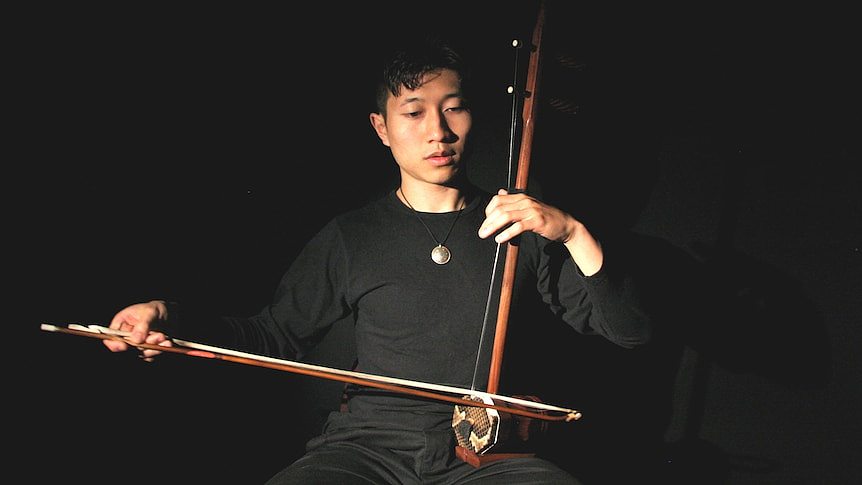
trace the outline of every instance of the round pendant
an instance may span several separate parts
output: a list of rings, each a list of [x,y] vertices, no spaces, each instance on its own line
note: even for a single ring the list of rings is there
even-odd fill
[[[441,245],[437,245],[431,252],[431,258],[436,264],[442,265],[448,263],[451,258],[451,254],[447,247]]]

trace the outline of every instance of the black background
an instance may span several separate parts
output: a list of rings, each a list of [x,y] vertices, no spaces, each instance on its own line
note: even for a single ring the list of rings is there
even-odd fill
[[[265,369],[171,357],[152,364],[105,351],[97,341],[41,332],[38,323],[106,323],[123,305],[152,298],[182,296],[205,301],[224,314],[249,314],[265,304],[297,250],[331,216],[379,193],[394,182],[395,166],[367,123],[373,55],[407,31],[440,30],[456,34],[479,60],[477,118],[482,124],[480,149],[505,164],[513,54],[511,38],[528,38],[535,18],[533,6],[452,2],[415,7],[377,1],[374,6],[212,7],[62,7],[21,13],[12,74],[21,106],[12,131],[21,149],[7,185],[22,224],[12,239],[22,251],[9,255],[20,268],[10,307],[23,310],[13,329],[25,331],[28,352],[12,369],[15,411],[9,418],[19,458],[33,481],[57,479],[112,483],[261,483],[295,457],[308,430],[299,377]],[[598,341],[551,330],[547,340],[523,338],[542,347],[531,366],[549,362],[536,381],[553,383],[544,395],[583,409],[586,417],[560,439],[558,459],[591,483],[620,483],[647,456],[663,480],[685,483],[855,483],[860,477],[860,431],[860,215],[858,35],[846,10],[713,6],[585,7],[551,3],[532,177],[545,197],[603,231],[632,231],[643,239],[643,265],[655,279],[655,301],[669,312],[670,338],[642,352],[626,353]],[[721,275],[726,290],[743,300],[743,315],[696,305],[679,292],[697,281],[675,272],[689,261],[708,257],[703,271]],[[480,185],[503,185],[497,167],[484,160],[470,168]]]

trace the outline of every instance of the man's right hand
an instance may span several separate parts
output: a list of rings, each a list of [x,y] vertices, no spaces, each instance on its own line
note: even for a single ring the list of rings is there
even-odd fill
[[[161,300],[154,300],[149,302],[130,305],[117,313],[113,318],[109,328],[129,333],[128,340],[131,344],[118,340],[111,339],[103,340],[103,344],[112,352],[126,351],[136,343],[144,343],[163,346],[172,346],[172,343],[165,334],[154,329],[162,327],[167,322],[168,316],[167,303]],[[144,360],[149,361],[162,352],[156,350],[148,349],[142,349],[141,355]]]

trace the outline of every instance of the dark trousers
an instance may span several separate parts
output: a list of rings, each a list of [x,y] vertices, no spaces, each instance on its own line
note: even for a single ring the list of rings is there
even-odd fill
[[[463,484],[579,484],[573,477],[549,461],[536,457],[514,458],[495,461],[478,468],[464,462],[455,455],[455,437],[451,429],[431,431],[396,429],[387,429],[382,426],[373,426],[339,423],[338,419],[328,425],[324,433],[310,441],[305,455],[270,479],[266,485],[361,484],[383,485],[436,484],[446,485]],[[350,419],[343,415],[340,420]]]

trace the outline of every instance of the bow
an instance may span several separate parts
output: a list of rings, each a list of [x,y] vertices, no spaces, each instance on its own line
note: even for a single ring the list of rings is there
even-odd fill
[[[44,323],[39,327],[45,331],[102,339],[122,340],[126,343],[139,349],[149,349],[195,357],[219,360],[274,369],[321,378],[339,381],[448,402],[488,408],[526,417],[551,421],[570,421],[580,418],[580,413],[574,410],[491,393],[471,391],[466,389],[344,370],[242,352],[175,338],[170,338],[171,346],[167,346],[144,343],[134,343],[127,339],[130,333],[98,325],[88,325],[70,324],[63,326]],[[465,397],[454,397],[466,393],[471,393],[475,398],[482,399],[481,403]],[[488,400],[496,402],[505,402],[509,405],[488,404]]]

